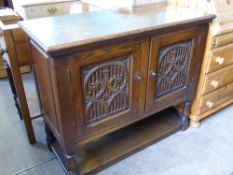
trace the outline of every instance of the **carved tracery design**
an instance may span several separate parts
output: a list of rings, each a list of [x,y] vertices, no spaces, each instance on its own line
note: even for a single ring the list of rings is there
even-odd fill
[[[160,97],[176,90],[184,87],[186,83],[188,65],[189,61],[190,54],[192,42],[191,40],[180,43],[178,43],[164,47],[160,49],[158,63],[157,65],[158,75],[156,83],[155,98],[159,98]]]
[[[116,113],[121,112],[129,108],[129,94],[128,90],[129,76],[129,62],[130,56],[125,56],[123,57],[114,59],[115,61],[104,62],[99,64],[85,67],[81,70],[82,76],[84,81],[82,86],[83,90],[85,105],[84,103],[85,115],[85,123],[88,124],[95,122],[95,121],[109,117]]]

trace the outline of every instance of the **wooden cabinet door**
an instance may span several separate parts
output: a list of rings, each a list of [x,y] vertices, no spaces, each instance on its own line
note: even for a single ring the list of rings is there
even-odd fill
[[[193,81],[196,80],[199,73],[199,67],[202,59],[199,53],[201,53],[203,49],[200,49],[201,45],[200,43],[201,39],[200,34],[198,29],[194,29],[190,30],[186,30],[162,35],[152,38],[151,45],[151,53],[149,61],[148,77],[147,94],[147,98],[146,111],[159,111],[165,108],[170,106],[177,105],[178,102],[190,100],[193,98],[194,86]]]
[[[70,57],[68,60],[68,69],[70,70],[71,78],[71,90],[73,101],[73,109],[75,110],[78,128],[77,140],[85,136],[94,136],[103,133],[107,133],[131,123],[137,119],[138,102],[140,83],[141,62],[144,54],[150,50],[143,51],[143,46],[144,42],[140,41],[135,42],[128,42],[104,47],[88,51],[82,52]]]

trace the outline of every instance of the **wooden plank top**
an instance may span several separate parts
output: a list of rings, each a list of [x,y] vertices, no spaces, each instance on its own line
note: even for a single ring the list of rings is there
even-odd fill
[[[192,22],[196,24],[200,24],[208,21],[216,17],[213,15],[197,13],[187,8],[169,8],[166,3],[155,3],[157,4],[152,4],[134,7],[129,7],[93,12],[62,16],[31,20],[20,22],[19,25],[40,48],[46,52],[50,53],[66,49],[83,46],[108,40],[115,40],[116,38],[120,38],[128,36],[134,36],[143,33],[162,30],[167,27],[176,26],[179,24],[186,24]]]

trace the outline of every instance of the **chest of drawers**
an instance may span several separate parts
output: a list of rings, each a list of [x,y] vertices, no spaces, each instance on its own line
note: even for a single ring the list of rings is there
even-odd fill
[[[14,1],[13,1],[15,12],[16,10],[23,19],[32,19],[45,17],[56,16],[62,15],[69,14],[72,7],[72,6],[77,5],[75,6],[80,5],[80,9],[81,11],[81,6],[79,1],[77,0],[44,0],[40,1],[36,0],[33,1],[25,0],[20,1],[16,0]]]
[[[127,9],[117,9],[88,13],[26,21],[19,24],[31,39],[33,65],[38,85],[39,93],[46,123],[47,139],[68,174],[88,174],[93,173],[158,140],[178,130],[187,128],[190,105],[194,97],[208,30],[209,22],[215,16],[206,14],[197,14],[185,9],[167,9],[167,3],[159,3],[131,8],[130,13],[124,13]],[[180,114],[175,113],[171,108],[182,102],[185,106]],[[43,26],[43,31],[37,28]],[[56,29],[52,34],[51,29]],[[52,19],[52,25],[48,25]],[[168,16],[173,17],[168,20]],[[183,15],[189,13],[190,15]]]
[[[197,127],[200,125],[199,121],[204,118],[216,112],[225,107],[233,102],[233,90],[232,86],[233,80],[232,76],[233,68],[233,10],[233,0],[214,0],[210,1],[204,0],[205,1],[199,0],[189,1],[181,0],[175,1],[171,0],[172,3],[178,6],[188,7],[196,10],[197,11],[207,11],[216,14],[217,18],[211,23],[210,30],[207,42],[205,54],[201,72],[198,85],[197,94],[193,103],[190,117],[192,121],[191,124],[193,127]]]

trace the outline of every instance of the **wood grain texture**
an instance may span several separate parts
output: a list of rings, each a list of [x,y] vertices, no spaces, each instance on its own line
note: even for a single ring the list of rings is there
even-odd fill
[[[71,78],[71,83],[70,88],[72,92],[72,100],[76,115],[77,123],[80,129],[80,134],[76,136],[79,141],[85,137],[87,138],[96,135],[100,133],[104,133],[109,132],[114,129],[115,130],[121,126],[121,125],[125,125],[129,122],[136,120],[135,116],[137,113],[139,93],[139,89],[142,85],[139,80],[134,79],[136,74],[140,74],[141,75],[140,71],[144,53],[142,53],[142,49],[147,42],[135,41],[137,42],[129,42],[117,44],[96,49],[89,51],[80,52],[69,57],[67,61],[68,65],[68,70],[70,70]],[[109,81],[108,77],[116,78],[113,76],[117,69],[113,69],[108,72],[108,76],[103,70],[98,74],[101,74],[101,78],[105,73],[106,83],[107,87],[101,87],[105,90],[99,93],[106,97],[110,97],[110,99],[104,99],[105,107],[106,103],[111,105],[105,110],[110,111],[105,114],[110,117],[105,117],[98,121],[90,125],[85,126],[85,122],[87,115],[87,105],[85,100],[87,96],[86,90],[84,85],[85,83],[85,76],[83,73],[85,70],[91,68],[93,64],[98,67],[108,66],[112,63],[116,63],[123,59],[123,63],[120,63],[127,67],[125,67],[125,76],[127,73],[127,79],[125,79],[126,86],[123,90],[125,94],[125,104],[125,109],[118,112],[113,112],[110,116],[110,114],[113,109],[117,109],[117,104],[120,100],[115,98],[114,94],[108,94],[113,92],[112,86],[109,82],[113,82],[114,78]],[[90,80],[96,84],[100,82],[95,79]],[[79,88],[80,84],[79,82],[82,82],[82,89]],[[99,111],[92,111],[93,113],[97,113]],[[115,100],[111,102],[112,97]],[[95,96],[92,92],[91,96]],[[79,115],[83,116],[80,119]],[[100,99],[101,95],[97,98]],[[81,108],[77,106],[83,106]],[[124,60],[126,61],[124,64]]]
[[[223,87],[213,92],[203,96],[201,99],[199,111],[200,114],[204,112],[208,111],[208,110],[218,106],[218,105],[222,104],[227,101],[231,99],[233,96],[233,83],[229,83]]]
[[[49,53],[64,49],[87,45],[89,44],[106,41],[106,40],[111,41],[117,38],[129,36],[136,36],[141,33],[145,34],[149,32],[155,32],[164,30],[166,27],[170,27],[179,24],[187,25],[191,21],[197,25],[205,22],[214,17],[213,15],[209,15],[205,13],[196,13],[189,9],[181,8],[168,9],[165,3],[157,3],[148,5],[132,7],[129,9],[115,9],[102,11],[56,17],[26,21],[21,22],[20,25],[25,31],[44,51]],[[65,28],[65,31],[63,26],[70,26]]]
[[[204,95],[210,92],[220,88],[232,82],[233,82],[233,76],[229,76],[229,75],[233,75],[233,65],[231,65],[214,72],[207,75],[206,74],[206,79],[203,91],[203,95]]]
[[[233,48],[233,43],[225,46],[216,48],[209,51],[209,63],[206,68],[206,73],[208,73],[216,71],[225,67],[232,64],[233,62],[232,52]]]
[[[20,67],[23,66],[30,66],[30,55],[30,47],[28,41],[28,39],[24,32],[19,28],[8,29],[8,23],[16,23],[20,19],[19,18],[13,10],[9,9],[2,9],[4,10],[0,10],[0,12],[2,16],[0,18],[4,19],[3,22],[0,22],[0,27],[3,32],[4,39],[6,46],[8,54],[9,60],[7,60],[9,65],[10,65],[13,77],[15,87],[17,94],[17,99],[19,104],[26,128],[29,141],[32,144],[36,142],[30,115],[26,98],[23,84],[22,79],[20,72]],[[6,17],[3,16],[6,15]]]
[[[114,132],[99,139],[86,144],[81,144],[76,146],[76,156],[75,158],[79,163],[80,174],[91,174],[95,173],[108,166],[132,154],[137,151],[142,149],[146,146],[150,145],[171,134],[179,130],[180,130],[181,125],[179,121],[179,116],[171,109],[169,109],[151,117],[146,119],[141,122],[136,123],[127,127],[122,130]],[[64,161],[61,148],[60,149],[58,144],[54,143],[52,146],[55,152],[60,155],[60,161]]]
[[[101,147],[100,145],[104,142],[106,135],[116,132],[124,132],[124,128],[151,116],[156,113],[181,103],[185,106],[179,116],[179,129],[186,129],[189,122],[188,117],[191,103],[194,98],[208,31],[208,23],[215,16],[211,15],[190,15],[184,16],[182,10],[174,18],[175,9],[171,9],[158,3],[150,6],[134,7],[131,13],[123,12],[119,9],[66,17],[45,19],[46,25],[49,20],[51,27],[46,27],[42,34],[48,37],[46,40],[56,43],[55,50],[47,50],[40,41],[34,38],[41,38],[41,32],[35,34],[31,39],[32,49],[34,60],[48,64],[48,69],[41,66],[36,74],[50,76],[50,82],[40,81],[40,87],[49,86],[53,93],[53,102],[56,113],[47,115],[57,115],[44,117],[48,119],[57,118],[55,120],[45,121],[48,125],[60,146],[60,151],[54,150],[60,159],[63,166],[68,174],[90,174],[116,161],[159,138],[166,136],[168,132],[163,132],[163,123],[148,126],[149,128],[142,126],[135,130],[131,128],[126,139],[123,133],[122,145],[112,139]],[[158,87],[164,88],[157,80],[156,72],[158,76],[164,75],[174,83],[167,82],[166,87],[170,87],[162,95],[156,96]],[[62,19],[63,29],[62,34],[55,29],[53,34],[46,30],[58,27],[57,19]],[[86,160],[82,160],[82,153],[85,149],[92,152],[94,156],[88,153]],[[167,121],[172,130],[177,127],[177,121]],[[27,22],[22,24],[25,31],[32,31]],[[57,138],[56,129],[56,121],[61,135]],[[46,99],[47,92],[41,92],[42,98]],[[49,143],[51,140],[51,132],[47,132]],[[72,18],[74,23],[70,24],[69,18]],[[84,29],[88,30],[83,33],[78,33]],[[76,24],[80,24],[83,28],[78,28]],[[178,20],[178,15],[183,17]],[[47,90],[42,88],[38,91]],[[74,29],[78,31],[69,32]],[[69,23],[70,27],[65,28]],[[94,28],[84,28],[88,26]],[[95,23],[98,19],[99,24]],[[52,106],[47,104],[48,108]],[[126,147],[123,151],[124,144]],[[54,41],[58,39],[64,40]]]
[[[203,62],[196,95],[195,99],[193,103],[190,118],[194,121],[198,121],[225,107],[227,105],[228,105],[233,101],[227,97],[231,96],[228,88],[232,82],[231,78],[233,61],[232,56],[233,49],[232,45],[233,39],[233,28],[232,17],[233,0],[216,0],[210,1],[206,0],[202,1],[198,0],[187,1],[181,0],[179,2],[176,0],[168,0],[180,7],[184,7],[185,6],[198,11],[205,11],[214,13],[217,17],[211,24],[207,42],[205,54]],[[226,88],[221,91],[222,88]]]
[[[4,35],[6,43],[7,49],[8,47],[9,52],[8,52],[11,65],[12,74],[14,79],[14,83],[16,88],[17,95],[19,99],[20,106],[27,132],[29,141],[32,145],[33,144],[36,142],[32,124],[28,107],[24,89],[21,75],[20,74],[20,66],[18,62],[17,55],[14,43],[14,40],[12,36],[12,31],[4,31]]]

